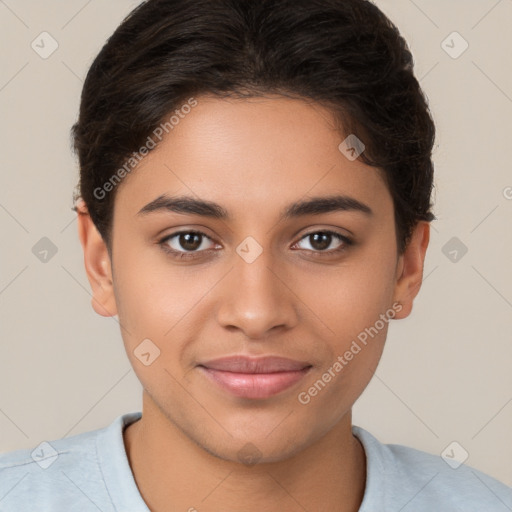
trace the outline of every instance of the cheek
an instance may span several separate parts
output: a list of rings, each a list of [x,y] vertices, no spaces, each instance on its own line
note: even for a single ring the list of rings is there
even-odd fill
[[[372,378],[382,353],[386,332],[382,331],[365,344],[356,339],[335,351],[334,357],[310,379],[299,391],[296,399],[301,412],[313,422],[313,418],[322,418],[323,428],[327,431],[340,421],[340,420],[350,409],[362,393]]]
[[[160,337],[172,326],[173,320],[180,316],[186,307],[186,297],[192,295],[193,291],[190,285],[199,280],[191,280],[189,275],[181,269],[166,262],[165,257],[158,247],[125,248],[124,251],[120,246],[119,253],[124,257],[118,257],[115,263],[115,284],[116,298],[120,320],[122,316],[125,323],[140,334],[146,329],[151,328],[154,334]]]
[[[165,261],[165,255],[155,255],[155,248],[151,251],[132,251],[115,263],[116,267],[114,286],[122,335],[127,353],[135,367],[140,367],[140,362],[133,356],[143,350],[139,345],[148,339],[158,348],[152,349],[160,354],[153,365],[164,366],[176,373],[181,363],[190,340],[196,339],[210,318],[207,311],[208,305],[207,295],[209,290],[213,289],[221,276],[207,269],[199,270],[191,266],[173,265]],[[152,345],[146,341],[146,345],[151,350]]]
[[[307,303],[325,325],[330,328],[331,333],[339,336],[343,339],[356,336],[361,330],[371,325],[390,307],[394,289],[394,280],[395,262],[392,252],[391,257],[366,251],[360,258],[354,258],[338,266],[325,269],[320,273],[308,273],[298,284],[300,297],[307,297]]]
[[[161,351],[163,335],[169,328],[170,316],[161,314],[162,302],[172,294],[172,288],[167,286],[165,277],[160,275],[156,266],[151,264],[144,255],[144,251],[133,247],[124,247],[119,243],[117,249],[117,259],[114,252],[114,288],[121,331],[127,352],[129,357],[133,358],[133,352],[143,340],[150,339]]]
[[[317,311],[322,324],[329,327],[329,331],[322,327],[317,330],[317,338],[322,338],[322,343],[327,350],[321,366],[308,380],[297,399],[312,416],[329,417],[332,425],[339,421],[360,395],[371,380],[382,354],[390,321],[394,318],[396,311],[391,307],[392,293],[392,277],[383,269],[374,267],[370,270],[354,268],[338,268],[336,275],[323,281],[323,292],[315,292],[312,298],[311,308]]]
[[[308,275],[307,279],[303,280],[298,295],[308,297],[307,305],[318,315],[315,323],[319,326],[316,330],[317,338],[321,338],[327,350],[320,371],[313,376],[315,381],[321,380],[312,391],[324,395],[317,402],[333,400],[340,405],[333,414],[341,413],[344,407],[359,396],[370,380],[382,354],[389,324],[397,312],[392,307],[394,284],[395,257],[394,248],[391,244],[386,251],[378,251],[369,247],[360,251],[360,255],[347,260],[344,264],[323,271],[322,275]],[[327,381],[324,391],[321,385]]]

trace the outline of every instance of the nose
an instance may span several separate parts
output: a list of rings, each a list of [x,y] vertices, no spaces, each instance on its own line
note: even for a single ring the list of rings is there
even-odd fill
[[[263,339],[272,330],[288,330],[297,324],[298,318],[298,300],[293,291],[293,284],[290,270],[285,270],[282,265],[273,264],[270,251],[264,250],[254,261],[249,262],[236,255],[234,259],[234,268],[223,281],[218,291],[220,299],[220,305],[217,311],[217,320],[221,326],[230,330],[241,330],[248,339]]]

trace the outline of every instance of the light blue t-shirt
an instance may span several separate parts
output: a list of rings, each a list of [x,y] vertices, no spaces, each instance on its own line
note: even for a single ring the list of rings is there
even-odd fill
[[[0,455],[0,512],[150,512],[139,492],[129,464],[123,441],[123,428],[141,417],[141,412],[132,412],[118,417],[107,427],[58,440],[42,443],[32,450],[17,450]],[[364,446],[367,462],[367,475],[365,493],[359,512],[510,512],[512,508],[512,489],[487,475],[463,464],[454,470],[442,458],[405,446],[380,443],[371,433],[354,425],[351,430]],[[194,506],[194,496],[190,505]]]

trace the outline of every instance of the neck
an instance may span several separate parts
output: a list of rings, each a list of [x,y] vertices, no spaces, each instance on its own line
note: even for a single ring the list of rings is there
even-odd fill
[[[346,414],[335,427],[304,449],[285,460],[249,465],[221,458],[207,451],[187,437],[178,427],[162,414],[160,410],[145,394],[142,418],[126,428],[123,435],[127,454],[134,477],[142,497],[152,512],[175,510],[202,512],[224,510],[237,510],[278,512],[315,511],[357,512],[363,498],[366,479],[366,459],[363,447],[351,432],[351,410]]]

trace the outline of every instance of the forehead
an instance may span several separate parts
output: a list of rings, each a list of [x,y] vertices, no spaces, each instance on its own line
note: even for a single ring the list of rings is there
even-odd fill
[[[391,199],[380,170],[366,165],[359,160],[350,161],[338,147],[348,134],[344,134],[335,128],[335,121],[331,112],[315,103],[278,96],[261,98],[225,99],[202,96],[197,98],[197,105],[182,117],[162,141],[121,183],[116,199],[116,209],[123,209],[134,215],[148,203],[163,194],[195,196],[222,204],[230,212],[259,214],[273,213],[301,197],[343,194],[373,205],[372,209],[387,208],[391,205]]]

